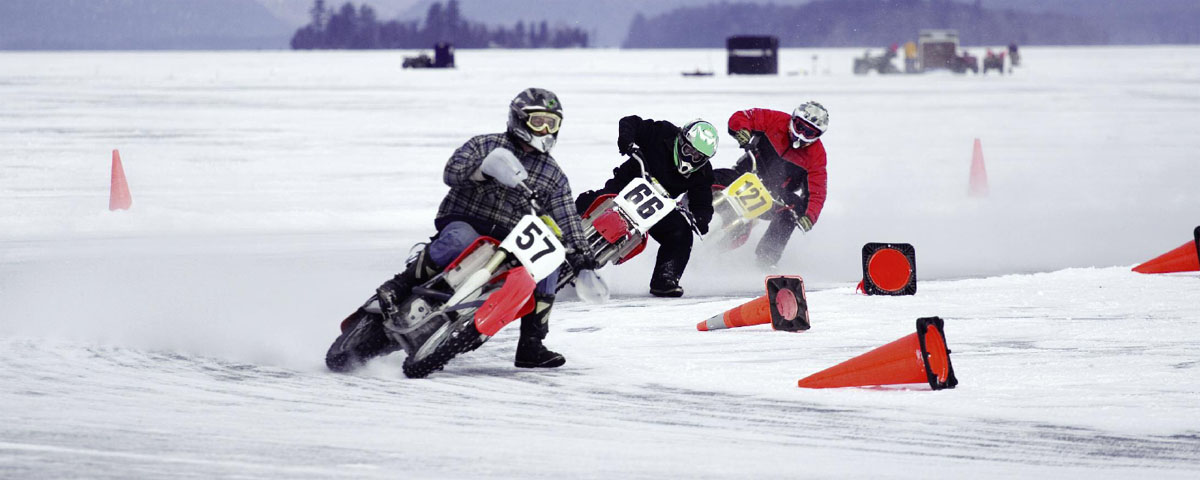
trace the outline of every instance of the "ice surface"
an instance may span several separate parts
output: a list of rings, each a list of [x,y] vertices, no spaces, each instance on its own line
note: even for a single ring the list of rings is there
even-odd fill
[[[725,77],[721,51],[459,51],[456,71],[400,70],[401,52],[0,53],[0,477],[216,477],[908,477],[943,473],[951,477],[1195,478],[1200,472],[1200,274],[1137,275],[1129,267],[1184,243],[1199,222],[1200,47],[1029,48],[1015,76],[850,76],[851,50],[784,50],[780,77]],[[617,119],[630,113],[682,123],[699,116],[720,124],[736,109],[759,106],[787,110],[810,97],[829,107],[830,198],[813,232],[793,238],[781,270],[807,277],[813,330],[793,335],[762,327],[700,333],[695,323],[758,295],[763,274],[740,266],[752,259],[748,247],[720,259],[699,245],[680,300],[653,299],[644,294],[654,247],[631,263],[604,271],[616,297],[603,307],[568,301],[557,306],[548,344],[569,359],[556,371],[519,371],[511,366],[515,328],[424,381],[404,380],[395,357],[348,376],[325,373],[321,358],[340,320],[401,264],[411,244],[430,236],[445,157],[471,135],[503,129],[506,102],[527,85],[551,88],[561,96],[567,116],[555,153],[578,191],[599,186],[619,160],[614,148]],[[942,316],[960,386],[949,391],[800,390],[795,380],[910,333],[917,316]],[[914,298],[855,296],[861,245],[872,240],[914,243],[921,282]],[[134,203],[130,211],[106,212],[110,152],[120,148]],[[992,196],[974,200],[966,195],[973,138],[982,139]],[[724,135],[718,167],[737,158],[732,138]],[[711,79],[679,76],[696,67],[718,71]]]

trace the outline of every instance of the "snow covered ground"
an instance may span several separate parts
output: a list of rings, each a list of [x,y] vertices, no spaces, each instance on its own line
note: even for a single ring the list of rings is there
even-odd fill
[[[1022,48],[1024,66],[1010,76],[852,76],[853,50],[784,50],[778,78],[725,77],[720,51],[459,51],[456,71],[401,71],[401,52],[0,53],[0,478],[287,477],[561,477],[584,478],[739,477],[910,478],[945,472],[951,478],[1196,478],[1200,465],[1200,273],[1141,276],[1128,268],[1188,241],[1199,220],[1200,47]],[[556,154],[577,191],[598,186],[616,163],[616,121],[627,113],[682,122],[700,116],[721,125],[732,111],[757,105],[785,110],[810,97],[830,108],[830,199],[814,231],[794,237],[781,270],[806,277],[813,328],[797,335],[756,328],[700,333],[695,323],[758,295],[763,275],[747,267],[749,248],[719,259],[700,246],[686,276],[684,299],[655,299],[644,294],[654,251],[604,273],[618,296],[601,307],[567,300],[556,307],[548,345],[568,356],[567,366],[550,372],[513,369],[514,328],[424,381],[404,380],[396,358],[383,359],[350,376],[326,373],[321,360],[340,320],[401,265],[409,246],[431,234],[444,158],[470,135],[501,130],[508,100],[527,85],[556,90],[567,115]],[[942,316],[959,384],[955,390],[797,389],[795,380],[913,332],[916,317]],[[914,298],[855,296],[861,246],[870,240],[914,243],[921,282]],[[135,203],[130,211],[107,212],[110,151],[119,147]],[[983,200],[966,196],[972,141],[982,140],[992,194]],[[738,155],[726,136],[716,162],[725,167]],[[715,78],[684,78],[679,72],[715,68]]]

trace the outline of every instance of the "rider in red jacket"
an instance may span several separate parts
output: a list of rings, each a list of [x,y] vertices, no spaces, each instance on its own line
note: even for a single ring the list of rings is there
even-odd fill
[[[825,148],[819,138],[828,128],[828,112],[820,103],[810,101],[799,106],[791,114],[767,109],[753,108],[733,113],[728,121],[728,129],[742,147],[754,150],[757,155],[758,174],[772,194],[785,204],[777,209],[769,227],[756,249],[759,266],[766,268],[773,267],[778,262],[794,228],[798,227],[807,232],[818,220],[826,198],[827,177]],[[751,165],[739,163],[734,169],[720,169],[715,172],[717,182],[727,185],[738,176],[750,170]]]

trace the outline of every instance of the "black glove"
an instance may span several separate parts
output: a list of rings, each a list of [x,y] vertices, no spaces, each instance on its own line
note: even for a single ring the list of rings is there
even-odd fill
[[[567,262],[575,272],[579,272],[583,270],[594,270],[600,267],[594,257],[590,252],[575,250],[567,254]]]
[[[623,136],[619,136],[617,140],[618,152],[622,155],[628,155],[634,151],[638,149],[635,143],[630,139]]]
[[[709,230],[709,222],[703,222],[697,221],[696,227],[700,235],[706,235]]]

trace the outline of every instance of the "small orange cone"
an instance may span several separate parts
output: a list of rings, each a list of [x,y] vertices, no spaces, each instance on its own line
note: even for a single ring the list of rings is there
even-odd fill
[[[975,197],[986,197],[989,193],[989,189],[986,170],[980,140],[975,138],[970,173],[970,178],[969,195]]]
[[[954,388],[958,382],[954,374],[945,340],[943,321],[937,317],[919,318],[916,323],[917,332],[797,381],[800,388],[831,388],[861,386],[918,384],[928,383],[933,390]]]
[[[867,295],[915,295],[917,288],[917,281],[915,261],[915,248],[909,243],[883,243],[873,242],[865,244],[862,250],[863,279],[855,290]]]
[[[802,278],[798,276],[768,276],[765,281],[767,294],[701,322],[696,325],[697,330],[706,331],[772,323],[772,329],[792,332],[808,330],[810,325]]]
[[[1200,271],[1200,226],[1194,232],[1195,240],[1184,244],[1168,252],[1136,266],[1132,270],[1136,272],[1146,274]]]
[[[132,201],[118,150],[114,149],[112,153],[112,168],[110,190],[110,201],[109,208],[111,212],[120,209],[130,209]]]

